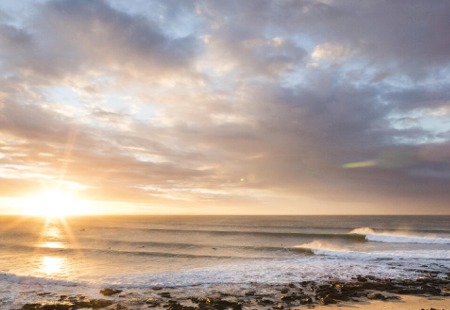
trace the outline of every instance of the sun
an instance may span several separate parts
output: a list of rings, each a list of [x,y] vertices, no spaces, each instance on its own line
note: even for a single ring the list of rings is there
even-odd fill
[[[47,191],[32,197],[28,198],[26,203],[25,212],[27,215],[47,217],[47,218],[71,216],[76,215],[84,215],[89,213],[84,203],[72,195],[71,193],[58,190],[53,191]]]

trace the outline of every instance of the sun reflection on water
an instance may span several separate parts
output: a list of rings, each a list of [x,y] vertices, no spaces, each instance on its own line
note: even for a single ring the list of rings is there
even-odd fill
[[[52,274],[61,273],[62,270],[64,266],[64,263],[65,259],[60,257],[43,256],[41,260],[40,271],[46,274]]]
[[[36,249],[35,255],[36,269],[38,273],[54,276],[64,276],[68,271],[67,257],[61,256],[63,249],[68,249],[75,245],[75,241],[70,229],[65,220],[61,219],[47,219],[41,231],[40,236],[35,245]],[[55,256],[55,250],[58,250],[58,256]]]
[[[39,247],[42,248],[60,249],[66,248],[62,242],[52,241],[47,241],[39,244]]]
[[[43,233],[43,238],[47,238],[58,239],[62,237],[61,229],[59,227],[55,226],[49,226],[51,227],[46,227],[46,228]]]

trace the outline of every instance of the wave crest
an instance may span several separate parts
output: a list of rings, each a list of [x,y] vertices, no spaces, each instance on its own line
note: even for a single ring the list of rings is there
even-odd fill
[[[434,235],[424,235],[410,234],[394,232],[375,232],[372,228],[368,227],[354,228],[350,233],[351,234],[365,235],[365,239],[368,241],[390,243],[398,243],[421,244],[450,244],[450,238],[438,237]]]

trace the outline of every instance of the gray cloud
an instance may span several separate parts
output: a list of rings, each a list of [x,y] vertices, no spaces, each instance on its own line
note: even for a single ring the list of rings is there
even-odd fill
[[[23,183],[23,193],[38,185],[42,176],[55,181],[59,176],[87,187],[81,191],[85,197],[148,203],[170,203],[188,208],[190,204],[232,204],[246,206],[249,213],[257,206],[271,207],[290,200],[289,210],[295,209],[295,199],[309,198],[325,202],[322,211],[332,213],[346,212],[332,208],[334,203],[371,203],[373,213],[401,205],[399,212],[448,212],[450,167],[450,124],[445,122],[449,107],[447,72],[450,63],[448,35],[450,5],[443,1],[428,2],[318,1],[230,1],[130,3],[127,8],[119,2],[77,0],[69,1],[59,0],[36,4],[24,23],[3,23],[0,27],[0,65],[4,71],[0,92],[0,161],[7,175],[0,184],[8,192]]]

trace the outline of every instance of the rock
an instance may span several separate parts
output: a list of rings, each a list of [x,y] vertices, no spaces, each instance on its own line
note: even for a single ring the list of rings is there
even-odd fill
[[[349,297],[348,296],[344,294],[335,293],[331,293],[327,295],[326,296],[326,297],[334,299],[334,300],[347,301],[349,300]]]
[[[122,290],[113,289],[109,288],[104,288],[106,289],[100,290],[100,293],[104,295],[105,296],[112,296],[110,295],[118,294],[122,292]]]
[[[73,305],[71,304],[57,304],[51,305],[53,304],[46,304],[48,305],[44,305],[39,309],[44,310],[67,310],[72,309]]]
[[[28,304],[28,303],[24,305],[23,305],[21,309],[24,310],[36,310],[40,309],[41,305],[42,304],[36,303],[32,303]]]
[[[90,301],[90,306],[95,309],[98,309],[102,308],[107,307],[113,304],[113,302],[109,300],[99,299],[95,299]]]
[[[172,298],[170,293],[168,292],[163,292],[159,294],[161,297],[166,298]]]
[[[155,298],[149,298],[144,302],[150,307],[158,307],[160,304],[160,300],[159,300]]]
[[[289,289],[287,288],[282,288],[281,291],[282,294],[284,294],[288,293]]]
[[[320,303],[324,305],[335,304],[337,303],[337,301],[327,296],[325,297],[320,298]]]
[[[362,276],[358,275],[357,278],[358,281],[361,282],[367,282],[368,281],[367,278],[366,278]]]
[[[72,309],[85,308],[89,308],[98,309],[102,308],[107,307],[113,304],[113,302],[109,300],[99,299],[94,299],[90,300],[86,300],[74,302],[74,308]]]
[[[34,303],[30,304],[26,304],[22,306],[21,310],[66,310],[73,309],[74,304],[65,303],[51,304],[47,304]]]
[[[294,293],[290,295],[285,295],[281,297],[281,300],[285,302],[291,302],[295,301],[299,299],[299,296],[298,296]]]
[[[301,304],[303,305],[307,304],[311,304],[313,301],[311,297],[307,295],[301,295],[299,299]]]
[[[371,292],[367,294],[367,298],[371,300],[385,300],[387,299],[386,296],[380,293],[377,293]]]
[[[264,306],[273,305],[274,303],[275,302],[269,299],[263,299],[259,301],[258,304]]]
[[[235,302],[224,300],[217,298],[191,298],[191,301],[198,304],[199,309],[224,310],[242,310],[242,304]]]
[[[254,290],[245,292],[245,296],[254,296],[256,292],[257,291],[252,291]]]

